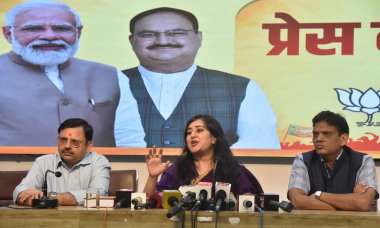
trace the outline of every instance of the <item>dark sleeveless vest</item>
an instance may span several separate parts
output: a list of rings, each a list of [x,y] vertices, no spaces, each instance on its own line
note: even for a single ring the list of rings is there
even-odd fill
[[[187,121],[196,114],[207,114],[211,115],[219,121],[223,128],[226,138],[230,145],[234,143],[238,140],[237,129],[238,116],[241,103],[245,97],[246,89],[249,79],[242,77],[218,71],[210,70],[199,67],[197,69],[192,77],[175,109],[169,118],[165,120],[157,109],[146,88],[140,73],[136,67],[122,71],[129,77],[131,91],[137,102],[140,115],[145,133],[145,140],[149,148],[154,145],[158,147],[184,147],[184,142],[183,137]]]
[[[336,162],[330,179],[328,178],[326,169],[321,161],[321,157],[315,152],[315,150],[303,153],[303,159],[308,171],[311,189],[308,195],[312,194],[317,191],[321,191],[326,192],[343,194],[346,193],[352,193],[356,182],[357,173],[360,168],[362,164],[363,158],[366,154],[354,151],[350,148],[344,145],[344,150],[341,156]]]

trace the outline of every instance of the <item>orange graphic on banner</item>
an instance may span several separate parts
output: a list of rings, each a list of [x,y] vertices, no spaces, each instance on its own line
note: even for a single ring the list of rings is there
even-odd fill
[[[312,137],[312,132],[313,128],[311,127],[303,127],[292,124],[289,126],[288,135],[290,135],[300,137]]]

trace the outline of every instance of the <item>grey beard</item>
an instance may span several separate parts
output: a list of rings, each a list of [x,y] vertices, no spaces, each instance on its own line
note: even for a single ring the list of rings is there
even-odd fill
[[[51,65],[57,65],[61,64],[65,62],[77,52],[79,46],[78,37],[73,45],[70,45],[65,42],[61,40],[48,41],[44,40],[37,40],[32,42],[25,46],[21,45],[14,37],[12,32],[12,48],[14,52],[22,57],[25,61],[35,65],[44,65],[42,66]],[[44,51],[32,49],[34,45],[40,45],[42,44],[51,44],[62,45],[66,48],[58,51]]]

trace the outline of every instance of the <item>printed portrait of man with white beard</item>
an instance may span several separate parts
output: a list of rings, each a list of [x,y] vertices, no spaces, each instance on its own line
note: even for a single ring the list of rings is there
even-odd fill
[[[81,118],[89,122],[94,128],[94,146],[111,147],[118,145],[130,147],[145,147],[144,134],[136,103],[129,89],[129,82],[127,77],[114,67],[73,57],[78,49],[83,27],[79,14],[72,8],[65,3],[48,0],[35,1],[31,0],[15,6],[7,12],[3,28],[3,34],[5,38],[12,47],[12,51],[0,55],[0,78],[2,82],[0,86],[0,146],[57,146],[57,136],[56,127],[69,118]],[[122,125],[127,126],[129,130],[121,132],[117,129]]]

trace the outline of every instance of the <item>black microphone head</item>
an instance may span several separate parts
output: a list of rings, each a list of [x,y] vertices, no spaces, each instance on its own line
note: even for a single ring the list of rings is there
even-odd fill
[[[236,202],[234,200],[230,199],[227,204],[228,211],[229,210],[234,210],[236,205]]]
[[[225,203],[223,206],[224,200],[225,200],[227,195],[225,191],[221,189],[219,190],[218,191],[215,196],[216,202],[215,207],[215,211],[219,211],[222,209],[220,208],[225,206]]]
[[[173,207],[174,206],[179,203],[179,201],[177,197],[175,196],[170,196],[168,199],[168,204]]]
[[[279,207],[283,210],[287,212],[291,212],[292,211],[294,207],[290,202],[286,201],[282,201],[279,205]]]
[[[150,207],[153,208],[161,208],[162,206],[163,201],[162,197],[159,192],[156,192],[149,197],[149,201],[153,202],[152,203]]]
[[[226,192],[224,190],[220,189],[219,191],[218,189],[218,193],[217,191],[215,198],[216,196],[216,200],[217,199],[225,200],[225,199],[227,196]]]
[[[59,171],[56,171],[55,174],[56,177],[61,177],[62,175],[63,174]]]
[[[193,202],[191,201],[196,200],[196,193],[194,192],[188,191],[186,192],[187,196],[186,195],[183,199],[182,197],[181,203],[183,200],[183,202],[188,203]]]
[[[185,205],[185,203],[184,202],[178,203],[178,199],[175,197],[172,198],[176,198],[171,200],[172,197],[171,196],[168,200],[170,205],[170,201],[172,201],[174,205],[172,208],[170,208],[167,214],[167,217],[170,218],[177,214]]]
[[[140,203],[139,199],[135,198],[134,197],[131,201],[131,203],[135,206],[139,203]]]
[[[199,193],[199,197],[202,197],[204,201],[206,199],[207,199],[208,194],[207,190],[203,189],[201,189]]]
[[[248,200],[244,200],[243,203],[243,205],[245,208],[249,208],[253,206],[253,205],[252,201]]]
[[[48,169],[47,171],[46,169],[45,176],[45,177],[42,188],[43,196],[43,197],[47,198],[47,174],[49,173],[53,173],[56,177],[60,177],[62,174],[62,173],[58,171],[56,172],[54,172]]]
[[[273,200],[271,200],[270,199],[269,204],[277,207],[282,209],[283,211],[290,212],[292,211],[294,207],[290,202],[286,201],[282,201],[281,203]]]

